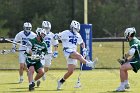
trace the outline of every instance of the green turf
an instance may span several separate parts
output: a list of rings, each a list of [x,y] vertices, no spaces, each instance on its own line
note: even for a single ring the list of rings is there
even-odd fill
[[[96,67],[97,68],[119,68],[119,64],[116,62],[116,58],[117,59],[122,57],[122,42],[93,42],[92,47],[93,45],[92,50],[92,54],[93,54],[92,58],[98,57],[99,61]],[[19,64],[18,63],[18,53],[15,54],[1,55],[0,56],[0,69],[17,69]],[[62,46],[63,45],[59,44],[58,52],[59,52],[58,58],[52,60],[52,64],[51,68],[54,69],[59,69],[66,68],[66,61],[62,51]],[[5,49],[10,49],[11,47],[11,43],[5,44],[7,43],[0,43],[0,50]],[[128,51],[128,45],[125,41],[125,53],[126,51],[127,49]],[[79,48],[78,49],[79,51]]]
[[[66,71],[67,70],[50,70],[47,75],[47,80],[45,81],[40,80],[42,82],[40,87],[39,88],[35,88],[35,91],[33,92],[32,93],[115,93],[114,91],[119,85],[119,70],[109,70],[97,69],[95,70],[87,71],[83,71],[81,77],[81,79],[82,87],[77,89],[75,88],[74,87],[77,80],[78,74],[79,74],[79,70],[76,70],[74,73],[64,84],[61,91],[57,91],[56,88],[57,84],[57,80],[63,76]],[[18,71],[0,71],[0,93],[31,93],[31,92],[28,91],[28,82],[27,77],[25,72],[24,78],[24,82],[22,84],[18,84]],[[140,85],[140,77],[139,79],[140,73],[136,74],[133,73],[135,72],[129,71],[129,78],[131,86],[131,89],[124,93],[139,93],[140,89],[139,87]]]

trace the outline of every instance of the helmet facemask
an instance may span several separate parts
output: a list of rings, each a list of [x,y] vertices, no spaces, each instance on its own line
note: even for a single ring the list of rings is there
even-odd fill
[[[129,37],[134,37],[136,33],[136,31],[134,27],[130,28],[127,28],[124,33],[124,35],[127,40],[128,41],[129,41]]]
[[[44,29],[38,28],[37,27],[36,32],[37,36],[39,36],[42,43],[42,40],[43,42],[45,35],[46,37],[46,31]]]
[[[73,33],[74,31],[74,34],[78,33],[80,30],[80,23],[74,20],[71,22],[70,28],[72,31]]]
[[[42,24],[42,28],[46,30],[44,31],[48,32],[46,33],[50,32],[51,28],[51,23],[48,21],[43,21]]]
[[[32,27],[31,23],[27,22],[25,22],[23,26],[23,28],[25,32],[26,35],[28,35],[32,29]]]

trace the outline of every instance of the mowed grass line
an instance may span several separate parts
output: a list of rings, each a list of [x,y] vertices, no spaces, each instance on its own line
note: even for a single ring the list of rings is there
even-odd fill
[[[64,84],[61,91],[57,91],[56,88],[57,84],[57,80],[61,78],[64,74],[67,71],[65,70],[50,70],[47,75],[47,79],[46,81],[42,81],[41,85],[39,88],[35,88],[35,91],[33,92],[32,93],[114,93],[114,91],[119,85],[119,70],[112,70],[114,69],[109,70],[97,69],[93,69],[95,70],[87,71],[83,71],[81,77],[81,79],[82,87],[77,89],[78,88],[74,88],[79,72],[79,70],[76,70],[74,73]],[[24,76],[24,81],[21,85],[17,83],[18,79],[18,71],[0,71],[0,93],[31,93],[31,92],[28,91],[28,82],[26,74]],[[139,79],[140,73],[136,74],[133,73],[135,72],[129,71],[129,78],[131,86],[131,89],[124,93],[139,93],[140,89],[139,87],[140,85],[140,77]]]

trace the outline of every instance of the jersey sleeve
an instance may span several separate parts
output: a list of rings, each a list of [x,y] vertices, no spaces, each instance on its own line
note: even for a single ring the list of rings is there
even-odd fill
[[[59,33],[59,37],[61,40],[66,39],[67,39],[68,35],[67,37],[67,33],[68,32],[64,31]]]
[[[19,32],[15,37],[14,40],[14,42],[18,42],[21,41],[21,37]]]
[[[83,43],[83,40],[80,34],[78,34],[77,44],[78,43],[79,44]]]

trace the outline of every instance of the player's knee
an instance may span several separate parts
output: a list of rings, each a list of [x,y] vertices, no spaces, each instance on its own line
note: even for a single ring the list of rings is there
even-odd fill
[[[77,59],[79,59],[83,56],[81,54],[77,54]]]
[[[34,73],[34,69],[30,69],[29,72],[30,73],[34,74],[32,73]]]
[[[127,69],[125,65],[126,64],[122,65],[121,64],[120,70],[122,71],[126,71]]]
[[[24,69],[24,65],[20,65],[20,69]]]
[[[39,68],[38,73],[43,76],[44,74],[44,72],[41,68],[40,70]]]
[[[75,71],[71,70],[67,72],[71,75],[72,73],[73,75],[73,72]]]

